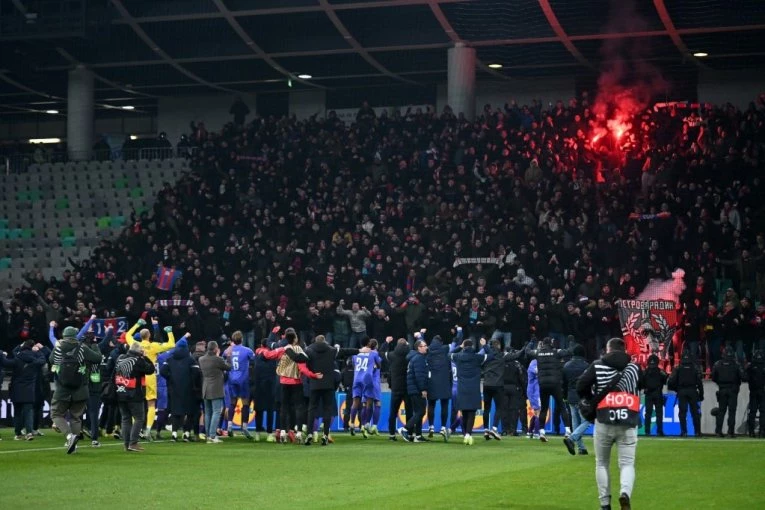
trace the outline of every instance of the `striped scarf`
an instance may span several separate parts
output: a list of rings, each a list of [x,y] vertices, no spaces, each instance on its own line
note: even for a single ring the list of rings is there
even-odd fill
[[[190,307],[194,306],[194,300],[171,299],[173,300],[161,299],[163,300],[157,300],[158,305],[162,307]]]

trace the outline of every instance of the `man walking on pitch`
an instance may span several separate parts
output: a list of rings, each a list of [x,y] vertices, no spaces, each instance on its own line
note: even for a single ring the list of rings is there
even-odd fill
[[[596,409],[594,441],[596,457],[596,480],[598,488],[601,510],[611,510],[610,460],[612,446],[617,446],[620,475],[620,493],[619,502],[622,510],[631,510],[630,500],[635,480],[635,461],[640,402],[639,393],[642,381],[642,375],[639,368],[625,351],[625,342],[621,339],[613,338],[607,342],[605,355],[591,364],[578,380],[577,389],[580,399],[588,399]]]
[[[564,388],[567,392],[567,398],[572,421],[573,430],[570,436],[564,438],[563,441],[570,454],[575,455],[576,451],[574,446],[578,447],[580,455],[588,455],[582,436],[592,423],[583,418],[579,409],[579,396],[576,390],[577,382],[581,374],[585,372],[589,365],[585,359],[585,348],[580,345],[575,345],[573,349],[573,358],[565,364],[563,368],[563,378]]]
[[[62,341],[57,342],[49,360],[57,377],[51,404],[51,414],[54,425],[67,437],[67,454],[74,453],[81,432],[82,420],[89,394],[88,383],[86,376],[86,363],[94,364],[101,362],[101,353],[83,344],[77,340],[78,329],[70,326],[64,329]]]

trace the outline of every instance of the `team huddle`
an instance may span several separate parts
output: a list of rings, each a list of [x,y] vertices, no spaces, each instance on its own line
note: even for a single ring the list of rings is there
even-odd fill
[[[376,339],[362,338],[357,348],[340,348],[319,335],[306,347],[293,329],[274,329],[255,351],[243,345],[243,333],[235,332],[226,346],[215,341],[190,343],[189,333],[176,340],[171,327],[161,328],[157,319],[151,319],[151,328],[143,318],[116,338],[113,328],[106,328],[103,340],[93,336],[93,318],[80,330],[65,328],[62,340],[55,339],[55,323],[50,324],[50,340],[55,345],[50,357],[56,375],[56,389],[52,401],[52,417],[56,428],[67,433],[67,448],[73,453],[82,434],[80,418],[85,414],[87,426],[82,432],[90,437],[92,446],[100,446],[99,437],[106,433],[124,441],[126,451],[143,451],[140,442],[158,440],[167,427],[172,441],[219,443],[239,430],[246,438],[260,441],[262,433],[268,442],[330,445],[330,425],[337,416],[337,391],[345,391],[346,405],[342,415],[343,429],[365,437],[378,434],[382,407],[382,373],[388,373],[391,401],[387,427],[391,441],[423,442],[434,437],[438,423],[440,437],[446,442],[458,427],[462,429],[464,445],[472,445],[476,413],[485,408],[485,438],[500,440],[499,426],[513,434],[525,408],[526,372],[518,361],[523,351],[504,352],[498,340],[480,340],[476,346],[458,327],[450,344],[435,335],[426,342],[424,329],[414,334],[414,347],[405,340],[387,337],[381,345]],[[397,426],[402,404],[404,409],[403,426]],[[426,437],[422,432],[426,416],[429,424]],[[254,435],[249,431],[253,411]],[[440,423],[435,412],[440,405]],[[497,409],[491,421],[490,409]]]

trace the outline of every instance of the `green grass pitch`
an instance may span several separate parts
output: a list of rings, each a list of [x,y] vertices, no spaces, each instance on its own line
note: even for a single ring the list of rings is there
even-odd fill
[[[239,435],[220,444],[149,442],[144,453],[125,453],[119,442],[107,437],[100,449],[91,448],[89,440],[82,441],[75,455],[67,456],[63,448],[64,436],[48,430],[46,436],[29,442],[13,440],[12,430],[4,429],[0,446],[0,499],[3,508],[104,508],[127,503],[132,508],[221,508],[310,509],[336,508],[399,509],[498,508],[546,510],[598,508],[591,440],[586,440],[591,456],[569,456],[559,437],[551,436],[548,444],[519,437],[487,442],[478,434],[474,447],[464,446],[458,434],[447,445],[438,440],[430,444],[389,443],[385,434],[367,440],[336,433],[335,444],[326,447],[252,443]],[[702,509],[765,508],[765,441],[745,439],[639,439],[636,484],[632,500],[634,509]],[[618,477],[615,454],[611,461],[614,501],[618,506]]]

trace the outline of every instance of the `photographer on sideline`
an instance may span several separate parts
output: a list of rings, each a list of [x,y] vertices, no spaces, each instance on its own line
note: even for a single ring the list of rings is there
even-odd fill
[[[642,383],[642,374],[640,368],[632,362],[630,356],[626,352],[624,340],[617,338],[612,338],[607,342],[605,355],[591,364],[578,380],[577,389],[580,399],[586,399],[596,408],[594,442],[596,457],[596,478],[601,506],[601,510],[611,510],[610,458],[613,445],[617,445],[620,474],[620,494],[619,501],[622,510],[631,510],[630,500],[635,479],[635,460],[640,402],[639,393]]]

